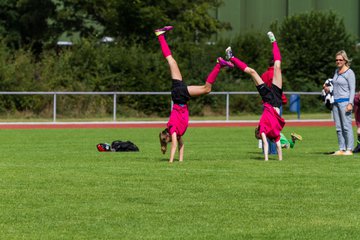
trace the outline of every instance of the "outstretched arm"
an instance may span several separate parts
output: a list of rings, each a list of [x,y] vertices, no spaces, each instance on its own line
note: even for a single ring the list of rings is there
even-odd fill
[[[184,151],[184,144],[181,136],[179,139],[179,147],[178,145],[179,151],[179,161],[181,162],[183,161]]]
[[[279,161],[283,160],[282,159],[282,150],[280,140],[276,142],[276,147],[278,154]]]
[[[170,158],[169,162],[171,163],[173,162],[177,147],[178,143],[177,139],[177,135],[175,131],[171,136],[172,140],[171,145]]]
[[[264,153],[265,161],[268,161],[268,152],[269,148],[267,138],[265,134],[265,133],[262,132],[261,134],[263,145],[264,150],[263,148]]]

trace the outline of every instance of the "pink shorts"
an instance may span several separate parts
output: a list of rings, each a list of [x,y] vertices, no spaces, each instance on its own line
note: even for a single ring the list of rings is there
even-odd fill
[[[355,121],[358,128],[360,128],[360,101],[359,97],[360,99],[360,94],[358,93],[357,93],[354,98],[354,107],[353,112],[354,110]]]
[[[276,111],[269,103],[264,103],[264,109],[260,119],[259,126],[259,131],[260,133],[264,132],[268,139],[276,141],[274,142],[276,142],[280,140],[280,133],[285,125],[285,121]]]
[[[175,131],[178,137],[179,136],[183,136],[185,133],[187,129],[189,121],[189,113],[187,105],[182,105],[174,104],[167,125],[170,135],[172,135]]]

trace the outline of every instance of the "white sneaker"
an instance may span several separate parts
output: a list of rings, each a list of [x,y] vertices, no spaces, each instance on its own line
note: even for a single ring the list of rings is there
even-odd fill
[[[354,155],[352,154],[354,153],[350,150],[348,150],[344,152],[343,155],[350,156]]]
[[[267,34],[269,38],[271,43],[275,42],[276,40],[274,35],[271,31],[267,33]]]
[[[228,60],[230,60],[233,56],[232,50],[230,46],[225,50],[226,58]]]

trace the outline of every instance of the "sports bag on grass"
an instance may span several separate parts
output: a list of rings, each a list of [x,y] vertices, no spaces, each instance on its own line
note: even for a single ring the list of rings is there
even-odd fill
[[[135,144],[130,141],[122,142],[124,141],[117,140],[112,142],[111,147],[112,151],[119,152],[138,152],[139,150],[139,149]]]
[[[107,152],[111,151],[111,147],[110,144],[106,143],[98,143],[100,144],[96,144],[98,145],[96,146],[99,152]]]

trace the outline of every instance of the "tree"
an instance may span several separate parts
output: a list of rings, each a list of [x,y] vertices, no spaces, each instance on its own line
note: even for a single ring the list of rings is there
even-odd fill
[[[55,32],[59,35],[66,33],[69,35],[79,34],[81,37],[85,37],[101,35],[103,32],[104,26],[97,20],[97,16],[103,12],[107,12],[110,6],[111,0],[108,1],[104,0],[53,0],[56,4],[56,16],[54,16],[53,22],[52,26]]]
[[[277,31],[279,31],[279,42],[283,57],[283,70],[288,81],[288,85],[294,90],[303,91],[313,91],[320,88],[326,79],[333,76],[335,69],[334,58],[337,51],[344,49],[350,56],[354,54],[355,45],[352,37],[347,32],[342,19],[332,12],[318,12],[314,11],[310,13],[297,15],[286,18]]]
[[[41,51],[42,45],[55,42],[59,36],[65,33],[82,37],[101,37],[105,35],[141,43],[147,42],[149,35],[153,34],[153,30],[164,25],[176,24],[177,30],[175,35],[191,41],[200,41],[209,37],[220,29],[231,28],[228,24],[220,22],[210,15],[210,11],[221,4],[222,0],[166,0],[160,1],[152,0],[33,0],[2,0],[0,4],[0,35],[6,38],[8,43],[15,48],[19,48],[23,46],[32,46]]]
[[[50,0],[20,0],[16,1],[10,0],[4,0],[0,2],[0,33],[7,43],[14,48],[19,48],[30,44],[34,50],[38,51],[44,41],[48,40],[52,35],[51,29],[49,28],[48,21],[55,13],[55,4]]]
[[[154,34],[152,29],[176,23],[177,27],[177,34],[192,40],[200,40],[209,37],[220,29],[229,28],[229,24],[221,23],[210,15],[210,10],[219,6],[223,0],[165,0],[161,1],[153,0],[82,0],[78,1],[70,0],[57,1],[58,10],[57,19],[58,29],[71,32],[80,32],[80,35],[86,37],[90,35],[105,35],[127,39],[134,39],[144,43],[148,38],[149,34]]]
[[[97,16],[97,20],[105,27],[105,34],[119,36],[123,38],[135,38],[145,42],[153,32],[154,28],[158,28],[164,25],[172,25],[176,23],[177,35],[192,41],[199,41],[208,38],[219,30],[230,27],[228,24],[222,23],[210,15],[210,10],[215,9],[223,2],[219,0],[166,0],[162,1],[150,0],[137,0],[131,1],[124,0],[120,1],[111,1],[111,7],[107,8],[108,12],[102,12],[103,14]]]

